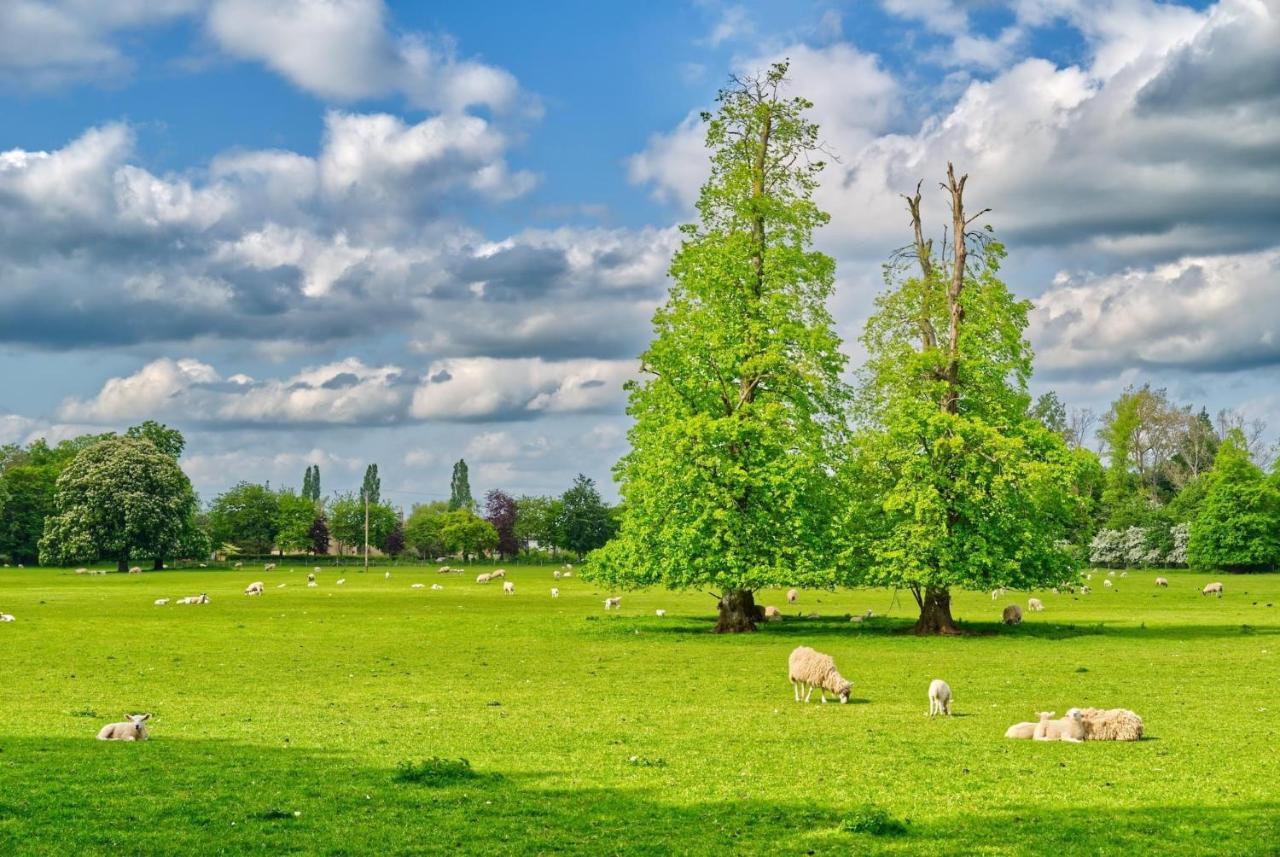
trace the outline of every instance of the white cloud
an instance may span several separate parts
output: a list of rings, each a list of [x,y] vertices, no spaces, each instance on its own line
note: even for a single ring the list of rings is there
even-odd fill
[[[540,414],[582,412],[619,411],[623,400],[622,384],[634,375],[637,365],[632,361],[579,360],[547,361],[537,358],[503,360],[480,357],[436,361],[427,371],[425,381],[415,392],[410,412],[416,418],[426,420],[473,420],[528,419]]]

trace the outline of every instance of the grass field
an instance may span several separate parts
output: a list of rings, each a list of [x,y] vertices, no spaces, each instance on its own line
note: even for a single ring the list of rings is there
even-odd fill
[[[628,592],[617,614],[602,611],[603,591],[576,578],[554,583],[549,569],[514,568],[515,595],[465,579],[402,567],[384,575],[326,571],[318,588],[306,589],[304,570],[167,572],[90,577],[54,570],[0,570],[0,610],[18,618],[0,626],[0,854],[420,854],[441,853],[1280,854],[1280,577],[1226,577],[1223,600],[1200,596],[1206,576],[1168,571],[1169,589],[1154,588],[1155,572],[1137,572],[1087,597],[1039,593],[1047,608],[1012,630],[996,626],[1000,608],[1022,596],[957,595],[956,615],[987,634],[960,639],[919,639],[903,634],[915,604],[881,590],[803,593],[794,609],[775,591],[763,600],[824,618],[788,620],[738,638],[710,635],[712,600],[702,593]],[[1148,739],[1138,743],[1043,744],[1002,739],[1004,729],[1040,710],[1090,705],[1131,707],[1145,717]],[[856,688],[850,705],[795,704],[786,677],[787,654],[802,643],[830,652]],[[97,743],[98,727],[134,711],[153,711],[151,742]],[[955,688],[954,718],[928,720],[925,687],[938,676]],[[154,599],[205,592],[212,604],[154,607]],[[907,824],[904,834],[880,826],[866,803]],[[470,760],[471,770],[421,764],[433,757]],[[266,596],[246,599],[240,590],[255,578],[267,582]],[[878,617],[859,627],[845,617],[869,609]],[[442,582],[443,592],[409,587]]]

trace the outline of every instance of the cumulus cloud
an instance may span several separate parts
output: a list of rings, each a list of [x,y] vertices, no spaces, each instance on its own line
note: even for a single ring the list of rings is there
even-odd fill
[[[469,420],[473,421],[527,419],[546,414],[620,411],[623,400],[622,384],[635,375],[635,361],[578,360],[546,361],[539,358],[499,359],[479,357],[450,359],[433,363],[426,373],[424,383],[415,391],[410,411],[415,418],[425,420]]]

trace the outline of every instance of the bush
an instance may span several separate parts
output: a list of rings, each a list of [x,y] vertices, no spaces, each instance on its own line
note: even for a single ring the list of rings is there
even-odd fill
[[[840,825],[842,831],[853,833],[865,833],[877,836],[898,836],[907,833],[907,823],[894,817],[885,809],[875,804],[864,804],[845,816]]]
[[[446,759],[438,757],[432,757],[420,762],[402,761],[397,764],[394,779],[398,782],[429,786],[439,786],[477,777],[468,760],[464,758],[455,759]]]

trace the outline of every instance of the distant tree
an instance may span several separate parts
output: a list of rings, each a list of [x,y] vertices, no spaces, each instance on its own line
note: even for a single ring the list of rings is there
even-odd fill
[[[498,535],[497,549],[504,558],[515,557],[520,549],[516,533],[516,525],[518,518],[518,508],[515,500],[508,493],[495,489],[486,493],[485,518],[495,529]]]
[[[370,505],[377,505],[380,501],[380,481],[377,464],[371,464],[367,467],[360,492],[360,496],[362,500],[367,498]]]
[[[406,545],[406,540],[403,522],[398,521],[392,529],[386,536],[380,547],[383,553],[393,558],[397,557],[404,552]]]
[[[358,552],[363,550],[365,531],[365,504],[359,495],[344,494],[337,495],[330,505],[328,513],[330,531],[333,538],[348,549]],[[399,521],[399,516],[395,509],[384,502],[368,506],[369,525],[368,532],[369,544],[376,547],[385,543],[386,538]]]
[[[312,545],[311,530],[316,518],[316,510],[314,502],[309,498],[301,494],[295,494],[290,488],[277,493],[277,530],[275,541],[281,551],[307,551]]]
[[[448,507],[452,510],[464,509],[473,510],[475,505],[469,482],[469,474],[466,462],[460,459],[453,467],[451,482],[451,494]]]
[[[493,526],[467,509],[457,509],[446,513],[442,519],[441,538],[448,551],[460,553],[465,563],[471,557],[497,546],[498,535]]]
[[[591,479],[579,473],[572,485],[561,498],[562,509],[559,527],[564,547],[574,552],[581,558],[591,551],[604,546],[616,533],[616,523]]]
[[[82,450],[113,435],[81,435],[61,442],[51,448],[44,439],[37,439],[24,448],[13,444],[0,448],[0,554],[10,558],[15,562],[36,563],[39,556],[39,542],[43,534],[45,519],[53,512],[57,478]]]
[[[523,495],[516,500],[517,511],[515,533],[518,541],[523,545],[528,546],[530,542],[535,542],[543,549],[554,549],[562,544],[560,525],[563,515],[563,505],[559,498],[547,496],[535,496]]]
[[[1208,475],[1208,489],[1195,520],[1191,523],[1187,548],[1187,562],[1195,568],[1235,571],[1266,571],[1280,566],[1280,490],[1250,458],[1248,439],[1239,429],[1231,429],[1218,449],[1214,466]]]
[[[125,433],[127,437],[149,440],[161,451],[176,459],[180,458],[182,452],[185,447],[185,439],[180,431],[152,420],[146,420],[142,424],[128,428]]]
[[[448,502],[438,501],[414,507],[404,527],[406,544],[422,559],[429,559],[442,555],[447,552],[442,535],[445,517],[450,512]]]
[[[330,535],[327,520],[324,514],[318,514],[314,518],[309,531],[310,543],[310,551],[317,556],[323,556],[329,554],[330,544]]]
[[[215,543],[230,543],[249,554],[269,554],[275,545],[280,526],[280,504],[278,495],[263,485],[241,482],[214,499],[209,512],[210,535]]]
[[[1028,416],[1038,421],[1047,429],[1068,440],[1071,434],[1066,408],[1054,391],[1048,391],[1037,398],[1029,410]]]
[[[301,496],[313,502],[318,501],[319,497],[318,474],[316,465],[308,465],[305,472],[301,492]]]
[[[47,518],[40,544],[41,562],[54,564],[108,557],[116,558],[118,569],[126,570],[132,557],[151,556],[157,566],[176,555],[184,539],[190,535],[198,503],[189,480],[171,455],[159,450],[153,443],[135,438],[114,437],[94,443],[77,454],[58,479],[53,514]]]

